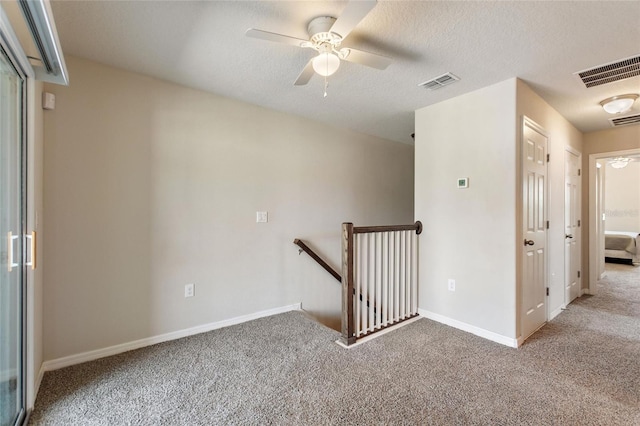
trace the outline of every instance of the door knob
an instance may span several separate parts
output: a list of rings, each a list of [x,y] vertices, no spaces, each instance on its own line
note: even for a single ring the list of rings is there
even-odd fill
[[[526,239],[524,240],[524,244],[525,246],[530,245],[532,246],[536,243],[532,240],[528,240]]]
[[[572,239],[573,237],[573,235],[571,234],[566,234],[565,237],[567,239]]]

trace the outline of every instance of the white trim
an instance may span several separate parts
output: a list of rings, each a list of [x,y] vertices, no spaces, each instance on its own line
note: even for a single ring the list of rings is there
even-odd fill
[[[418,309],[419,316],[444,324],[475,335],[509,347],[517,348],[519,345],[517,339],[512,338],[495,333],[448,317],[422,309]]]
[[[421,319],[420,315],[415,317],[394,325],[366,336],[358,339],[355,343],[347,346],[341,341],[337,339],[335,343],[344,348],[349,349],[356,347],[360,345],[383,335],[409,324]]]
[[[37,396],[40,386],[42,382],[45,371],[44,366],[43,364],[39,370],[39,371],[33,386],[33,395],[34,403]],[[35,407],[30,407],[31,410]]]
[[[72,355],[52,360],[45,361],[42,366],[42,371],[50,371],[125,352],[160,343],[211,331],[217,329],[239,324],[249,321],[291,311],[301,310],[301,303],[297,303],[291,305],[275,308],[254,313],[216,322],[193,327],[129,342],[108,347]]]

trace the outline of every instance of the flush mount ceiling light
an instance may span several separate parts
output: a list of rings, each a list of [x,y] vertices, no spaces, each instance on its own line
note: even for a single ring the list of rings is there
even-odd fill
[[[627,166],[630,161],[632,161],[632,159],[631,158],[623,157],[617,157],[610,160],[609,163],[612,167],[617,169],[621,169]]]
[[[627,94],[611,97],[600,102],[600,104],[607,113],[612,114],[624,113],[630,109],[635,101],[639,96],[636,94]]]

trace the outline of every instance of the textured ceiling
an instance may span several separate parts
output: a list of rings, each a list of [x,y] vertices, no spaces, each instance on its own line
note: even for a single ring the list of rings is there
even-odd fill
[[[120,1],[54,1],[52,7],[64,52],[214,93],[396,141],[411,143],[416,109],[514,77],[520,77],[581,131],[587,132],[610,127],[607,115],[599,105],[599,100],[625,93],[640,93],[640,77],[587,89],[573,73],[595,66],[640,54],[640,1],[544,2],[540,1],[494,2],[381,1],[344,41],[342,45],[393,57],[394,61],[384,72],[344,61],[336,74],[329,78],[328,97],[323,98],[323,80],[315,75],[307,86],[295,87],[293,83],[314,51],[248,38],[243,34],[250,27],[307,39],[307,23],[316,16],[340,16],[346,1]],[[434,91],[419,88],[417,84],[450,71],[462,79],[458,83]],[[640,102],[636,102],[633,112],[640,112]]]

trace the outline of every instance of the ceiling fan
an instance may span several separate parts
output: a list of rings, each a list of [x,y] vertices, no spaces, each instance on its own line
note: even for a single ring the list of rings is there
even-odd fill
[[[253,38],[282,43],[315,50],[319,53],[309,61],[293,84],[298,86],[307,84],[315,72],[325,78],[325,91],[324,96],[326,96],[327,77],[336,72],[342,60],[351,62],[382,70],[386,69],[388,65],[392,62],[391,58],[351,48],[340,47],[342,42],[375,6],[377,2],[376,0],[351,0],[347,5],[339,18],[324,16],[314,18],[308,25],[309,40],[279,34],[251,28],[246,31],[246,35]]]

